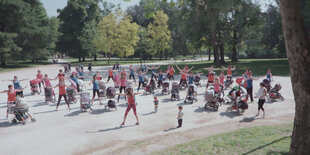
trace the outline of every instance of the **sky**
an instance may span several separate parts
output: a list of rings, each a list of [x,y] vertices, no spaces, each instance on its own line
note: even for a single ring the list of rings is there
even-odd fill
[[[67,0],[40,0],[43,4],[46,10],[48,16],[58,16],[57,9],[62,9],[66,6],[67,2]],[[121,8],[124,10],[128,9],[127,8],[127,7],[132,6],[138,4],[140,0],[131,0],[128,2],[129,1],[119,0],[104,0],[106,1],[118,5],[116,4],[121,4]],[[261,4],[262,8],[262,11],[265,11],[266,9],[266,5],[270,4],[275,4],[274,0],[254,0],[252,1],[256,1]]]

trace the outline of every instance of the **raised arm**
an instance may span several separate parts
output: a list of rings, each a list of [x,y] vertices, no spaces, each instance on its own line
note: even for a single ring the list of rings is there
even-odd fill
[[[188,71],[188,72],[192,70],[194,67],[193,65]]]
[[[181,73],[181,70],[178,66],[177,64],[176,67]]]
[[[22,79],[18,81],[24,81],[29,79]]]
[[[160,64],[157,68],[156,66],[156,69],[159,69],[161,65]]]
[[[3,91],[0,91],[0,93],[7,93],[9,91],[7,90]]]

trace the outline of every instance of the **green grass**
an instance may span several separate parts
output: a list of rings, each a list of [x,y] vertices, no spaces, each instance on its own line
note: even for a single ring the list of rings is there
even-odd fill
[[[45,61],[34,63],[30,61],[25,61],[27,62],[17,62],[13,64],[7,64],[7,66],[5,67],[0,67],[0,72],[6,72],[13,71],[19,69],[25,68],[34,67],[42,65],[45,65],[52,64],[51,62]]]
[[[269,155],[280,154],[278,155],[288,154],[290,145],[292,129],[292,124],[285,124],[281,125],[265,126],[246,128],[231,132],[217,135],[193,141],[189,143],[179,145],[154,153],[154,155],[163,155],[172,154],[170,155],[179,154],[198,155],[215,154],[224,155],[231,154],[271,154]]]
[[[238,66],[238,71],[237,69],[236,75],[240,75],[244,73],[246,68],[248,68],[252,71],[254,75],[265,75],[267,71],[268,67],[272,69],[272,73],[273,75],[282,76],[288,76],[289,74],[289,69],[288,62],[287,58],[282,58],[280,59],[241,59],[240,58],[239,63],[232,63],[227,61],[227,63],[222,66],[227,67],[228,65],[237,66]],[[190,67],[194,66],[193,72],[196,73],[198,72],[206,74],[209,72],[203,68],[209,68],[212,64],[213,66],[213,61],[198,61],[200,62],[178,63],[178,67],[183,68],[186,64]],[[161,66],[160,70],[165,70],[167,69],[167,65]],[[218,75],[223,69],[219,68],[215,68],[217,69],[216,71]],[[175,72],[178,74],[179,72],[180,71]],[[226,75],[226,71],[225,69],[225,73]]]

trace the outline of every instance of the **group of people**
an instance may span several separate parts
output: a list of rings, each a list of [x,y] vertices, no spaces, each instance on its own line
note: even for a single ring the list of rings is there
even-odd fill
[[[124,116],[124,119],[121,125],[124,125],[129,111],[133,109],[137,121],[137,125],[139,125],[139,120],[136,111],[135,96],[139,94],[140,88],[145,86],[144,76],[147,76],[148,71],[151,70],[151,79],[157,80],[157,87],[160,88],[164,80],[175,80],[175,73],[176,71],[173,65],[168,65],[167,70],[159,70],[161,66],[154,66],[156,65],[149,66],[145,65],[144,68],[139,70],[131,65],[126,72],[125,68],[120,69],[119,63],[112,67],[108,70],[107,81],[105,82],[113,81],[115,86],[119,88],[118,99],[119,102],[120,96],[125,96],[125,99],[129,102]],[[70,76],[65,76],[65,73],[60,69],[58,74],[54,79],[50,79],[47,74],[43,75],[39,69],[36,76],[41,93],[41,87],[48,88],[57,88],[58,86],[59,92],[56,109],[57,110],[61,100],[63,97],[70,111],[70,105],[67,100],[66,88],[72,88],[81,93],[82,84],[79,80],[83,81],[85,77],[82,64],[75,67],[75,71],[73,71]],[[224,90],[225,87],[224,80],[232,81],[232,72],[236,69],[230,66],[224,68],[226,71],[226,77],[223,70],[217,77],[212,66],[204,69],[208,70],[207,79],[207,86],[212,85],[216,93],[222,93],[224,96]],[[13,104],[16,100],[16,96],[23,97],[23,91],[26,87],[21,86],[20,82],[29,79],[24,79],[18,80],[17,76],[14,76],[13,85],[9,85],[7,90],[0,93],[7,93],[8,97],[8,104]],[[194,74],[193,71],[194,67],[185,66],[181,69],[178,65],[174,65],[180,74],[180,80],[179,85],[183,84],[186,86],[193,84],[194,76],[199,76],[204,73],[198,73]],[[95,96],[97,95],[100,103],[101,99],[99,93],[99,83],[103,81],[104,77],[97,71],[92,77],[92,79],[89,84],[93,86],[93,95],[91,104],[93,104]],[[253,80],[257,80],[260,78],[254,78],[251,70],[247,69],[242,76],[246,81],[246,90],[252,102],[253,102]],[[267,93],[263,83],[261,83],[257,94],[259,99],[258,104],[258,116],[261,109],[265,113],[263,107]],[[136,84],[136,77],[138,77],[138,86],[136,94],[132,87],[124,94],[127,84],[131,84],[131,78]],[[182,107],[179,107],[180,112],[178,118],[179,127],[182,127],[182,120],[183,116]],[[271,70],[269,69],[265,76],[269,81],[273,80]],[[158,110],[158,99],[154,96],[155,112]],[[58,84],[53,87],[51,84],[51,80],[58,80]],[[71,69],[71,64],[67,64],[65,68],[69,72]],[[65,82],[66,79],[70,81],[72,85],[66,85]],[[92,71],[91,63],[88,68],[91,73]],[[129,80],[126,79],[128,75]],[[54,90],[53,95],[55,96]]]

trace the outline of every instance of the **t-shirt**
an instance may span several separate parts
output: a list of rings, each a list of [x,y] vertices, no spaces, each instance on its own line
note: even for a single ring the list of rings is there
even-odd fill
[[[220,92],[220,85],[219,84],[215,82],[213,85],[215,93],[216,92]]]
[[[188,79],[188,84],[193,84],[194,78],[194,76],[190,75]]]
[[[43,74],[37,74],[36,78],[37,76],[37,80],[38,79],[42,80],[40,82],[43,80]]]
[[[171,68],[169,70],[169,75],[172,76],[174,75],[174,70],[175,69]]]
[[[51,86],[50,80],[45,78],[44,81],[45,85],[47,86]]]
[[[62,78],[66,77],[65,76],[65,74],[61,73],[58,74],[59,82],[61,79]]]
[[[178,113],[178,117],[176,118],[180,119],[183,119],[184,113],[180,110]]]
[[[121,79],[120,82],[121,82],[121,86],[124,87],[126,86],[126,79]]]
[[[139,75],[139,82],[144,82],[144,80],[143,75]]]
[[[109,70],[109,76],[112,77],[113,75],[113,71],[111,70]]]
[[[66,93],[65,84],[61,85],[63,86],[59,85],[59,95],[65,95]]]
[[[163,74],[159,74],[158,76],[158,80],[161,81],[163,80]]]
[[[15,81],[13,80],[14,89],[20,89],[21,87],[20,82],[19,81]]]
[[[225,77],[224,76],[220,76],[219,79],[220,79],[220,83],[224,84],[224,81]]]
[[[265,99],[266,96],[262,97],[262,96],[266,94],[265,93],[266,88],[262,87],[263,88],[259,88],[257,95],[259,99]]]
[[[13,92],[7,91],[8,98],[8,102],[15,102],[16,100],[16,92],[14,89]]]
[[[214,80],[214,74],[212,73],[208,73],[208,80],[209,82],[213,82]]]
[[[187,78],[185,73],[182,73],[181,75],[181,79],[184,80],[188,79]]]
[[[152,74],[156,74],[156,69],[152,69]]]
[[[232,75],[232,70],[231,69],[227,69],[227,75],[231,75],[230,76]]]

